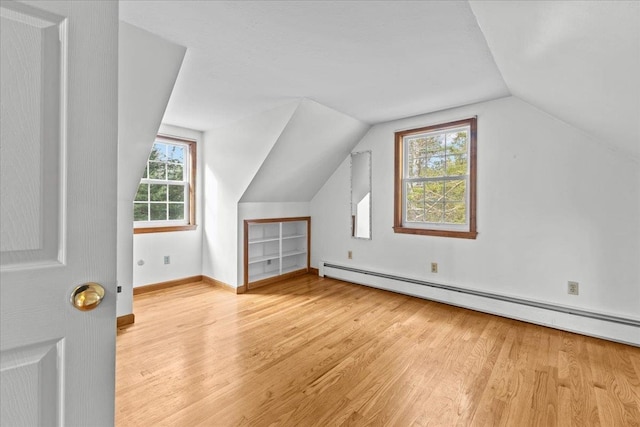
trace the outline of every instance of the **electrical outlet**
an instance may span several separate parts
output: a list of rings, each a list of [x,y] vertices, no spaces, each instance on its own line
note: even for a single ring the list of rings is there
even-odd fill
[[[164,263],[165,265],[170,264],[170,256],[164,256]]]
[[[267,261],[267,265],[271,265],[272,261],[273,260],[269,259]]]
[[[567,293],[571,295],[579,295],[579,284],[578,282],[570,281],[568,283]]]
[[[436,262],[432,262],[431,265],[431,273],[438,273],[438,264]]]
[[[348,251],[348,259],[352,259],[353,255],[352,251]]]
[[[118,285],[117,288],[117,293],[121,293],[122,291],[122,286]]]

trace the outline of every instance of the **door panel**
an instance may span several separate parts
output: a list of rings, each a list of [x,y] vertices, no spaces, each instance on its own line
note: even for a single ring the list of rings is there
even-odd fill
[[[116,1],[39,1],[19,2],[0,0],[1,38],[0,178],[1,190],[0,334],[1,396],[0,425],[25,426],[41,425],[90,426],[113,425],[115,372],[117,78],[118,10]],[[87,282],[98,282],[106,289],[103,302],[91,311],[81,311],[71,306],[70,297],[75,287]]]
[[[0,225],[0,237],[1,265],[6,266],[31,263],[57,263],[59,254],[59,212],[61,192],[59,176],[60,160],[58,155],[62,142],[60,129],[66,129],[66,111],[60,100],[66,89],[61,71],[65,60],[61,56],[66,50],[66,24],[63,17],[19,4],[3,2],[0,8],[0,26],[1,38],[0,70],[3,80],[1,94],[2,121],[0,125],[1,141],[0,171],[2,183],[17,183],[3,186],[0,202],[2,217]]]
[[[1,415],[2,425],[11,425],[50,426],[61,425],[59,417],[62,413],[60,389],[62,377],[60,366],[64,365],[62,349],[62,341],[51,341],[2,352],[2,360],[0,380],[2,384],[1,399],[5,402],[13,401],[16,405],[2,405],[2,411]]]

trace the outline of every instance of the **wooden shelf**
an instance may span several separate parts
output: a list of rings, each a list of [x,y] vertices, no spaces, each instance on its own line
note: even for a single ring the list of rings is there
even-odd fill
[[[285,268],[282,269],[282,274],[285,274],[301,270],[305,269],[305,267],[304,266],[296,265],[297,266],[293,266]]]
[[[294,256],[302,254],[306,254],[307,251],[305,250],[293,250],[291,251],[283,252],[282,254],[282,258]]]
[[[282,238],[283,240],[299,238],[306,238],[306,235],[302,234],[297,234],[299,235],[294,235],[282,236]]]
[[[249,289],[276,281],[294,274],[303,274],[309,270],[310,252],[310,217],[297,217],[293,218],[280,218],[244,220],[244,283]],[[277,231],[278,235],[274,236]]]
[[[267,279],[278,276],[280,275],[279,271],[275,271],[273,272],[269,272],[253,276],[252,277],[252,282],[255,282]]]
[[[270,237],[258,238],[249,240],[248,244],[255,244],[269,242],[276,242],[280,240],[279,236],[275,236],[277,237]]]
[[[253,264],[265,261],[279,259],[281,254],[277,253],[276,254],[272,254],[254,257],[249,259],[248,262],[249,264]]]

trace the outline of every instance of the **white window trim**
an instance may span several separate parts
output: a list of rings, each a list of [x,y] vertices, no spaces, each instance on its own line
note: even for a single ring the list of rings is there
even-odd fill
[[[457,127],[445,128],[432,131],[407,135],[403,137],[403,167],[404,175],[402,181],[402,222],[412,228],[434,229],[456,231],[469,231],[470,211],[469,207],[470,201],[470,191],[465,191],[465,222],[461,224],[441,222],[413,221],[407,220],[407,203],[406,184],[410,182],[430,182],[441,181],[464,180],[466,183],[466,188],[469,189],[470,173],[470,161],[467,162],[467,169],[465,175],[421,178],[408,178],[408,172],[409,140],[460,131],[467,131],[470,139],[471,133],[471,125],[466,125]],[[467,158],[470,158],[470,140],[467,147]]]

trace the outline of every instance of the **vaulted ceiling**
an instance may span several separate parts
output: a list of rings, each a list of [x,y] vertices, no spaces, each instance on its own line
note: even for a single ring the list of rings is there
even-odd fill
[[[203,130],[228,124],[241,118],[302,98],[312,99],[328,107],[370,124],[508,95],[508,90],[501,77],[468,2],[336,1],[216,1],[190,2],[165,0],[121,2],[121,19],[189,48],[165,118],[175,124]]]
[[[640,3],[635,1],[558,1],[554,2],[518,1],[240,1],[124,1],[120,3],[120,18],[188,49],[163,120],[168,123],[201,130],[226,126],[241,119],[302,98],[310,99],[367,124],[372,124],[506,96],[512,94],[637,158],[640,154],[640,25]]]
[[[512,94],[572,125],[594,136],[602,143],[610,144],[638,157],[640,153],[640,1],[557,1],[553,2],[531,1],[483,1],[470,3],[504,80]]]

